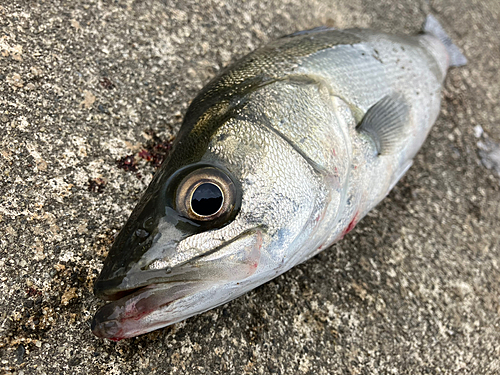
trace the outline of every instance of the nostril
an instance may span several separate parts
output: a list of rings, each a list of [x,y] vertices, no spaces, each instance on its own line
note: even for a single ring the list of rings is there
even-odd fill
[[[145,219],[144,225],[143,227],[148,231],[152,231],[152,230],[154,227],[155,221],[153,217],[151,217],[146,220]]]
[[[143,229],[138,229],[135,231],[135,235],[140,238],[147,238],[149,236],[149,232]]]

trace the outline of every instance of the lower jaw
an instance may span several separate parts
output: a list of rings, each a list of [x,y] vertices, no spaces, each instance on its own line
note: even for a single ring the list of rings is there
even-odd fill
[[[137,336],[178,322],[208,310],[233,299],[269,279],[268,277],[255,277],[255,272],[260,262],[260,245],[262,241],[260,233],[242,238],[245,242],[238,244],[234,242],[227,246],[222,258],[209,259],[201,263],[183,267],[169,274],[168,281],[157,283],[142,287],[127,295],[100,308],[95,315],[92,322],[92,331],[96,336],[117,341],[126,338]],[[238,254],[231,246],[243,246],[247,251],[239,258],[233,259],[233,254]],[[112,294],[107,297],[117,296],[120,294]]]
[[[135,292],[120,299],[106,304],[97,311],[93,319],[91,327],[93,333],[98,337],[105,338],[116,341],[140,335],[175,323],[188,317],[182,313],[182,308],[192,305],[191,296],[197,292],[211,286],[198,282],[175,283],[155,284],[140,289]],[[180,303],[178,307],[173,305],[186,299],[186,303]]]

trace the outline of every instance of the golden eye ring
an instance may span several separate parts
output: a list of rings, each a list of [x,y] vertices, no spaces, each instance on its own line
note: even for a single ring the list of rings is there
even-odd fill
[[[192,172],[182,179],[178,186],[176,191],[175,202],[177,211],[184,216],[190,219],[198,221],[211,221],[230,214],[235,205],[236,195],[236,189],[234,183],[225,173],[218,169],[213,167],[203,167]]]

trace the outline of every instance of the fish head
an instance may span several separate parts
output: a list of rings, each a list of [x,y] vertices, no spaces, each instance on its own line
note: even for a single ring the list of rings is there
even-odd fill
[[[114,242],[94,287],[95,295],[110,302],[96,313],[91,329],[97,336],[117,340],[138,335],[169,325],[227,302],[267,281],[290,268],[301,259],[296,252],[308,241],[324,209],[326,194],[314,169],[288,142],[256,120],[230,118],[212,130],[208,136],[201,136],[196,127],[186,134],[181,133],[170,157],[156,174],[147,191]]]

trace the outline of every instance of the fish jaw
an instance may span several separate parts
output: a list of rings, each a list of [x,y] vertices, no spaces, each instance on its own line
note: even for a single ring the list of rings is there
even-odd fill
[[[93,333],[98,337],[105,338],[115,341],[136,336],[167,326],[185,318],[185,314],[179,315],[182,305],[189,305],[194,293],[210,285],[209,283],[184,282],[176,282],[172,283],[155,284],[144,287],[133,293],[118,300],[107,304],[97,311],[93,319],[91,328]]]
[[[230,300],[266,281],[266,277],[258,277],[262,242],[262,232],[257,228],[248,232],[221,249],[210,254],[168,271],[162,270],[151,270],[139,272],[135,275],[129,275],[126,282],[122,281],[121,288],[112,280],[108,280],[109,290],[104,282],[100,285],[100,298],[112,301],[98,310],[92,322],[92,331],[96,336],[116,341],[140,335],[172,324],[213,308]],[[252,284],[249,289],[241,289],[242,284]],[[147,285],[148,280],[162,280]]]

